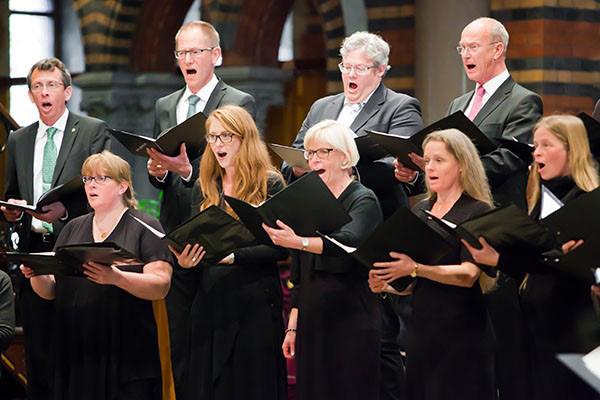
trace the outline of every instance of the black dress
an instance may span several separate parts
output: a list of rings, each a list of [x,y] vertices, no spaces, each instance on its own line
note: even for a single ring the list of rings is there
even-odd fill
[[[380,308],[377,297],[368,288],[368,270],[349,256],[341,257],[326,256],[336,252],[325,245],[322,256],[304,252],[294,252],[292,268],[292,279],[295,284],[292,306],[299,309],[296,338],[297,396],[299,400],[377,400],[379,396],[380,338]],[[379,204],[373,192],[357,182],[352,182],[339,197],[340,202],[352,218],[352,221],[330,235],[342,243],[352,246],[357,246],[368,237],[382,220]]]
[[[57,335],[56,346],[57,361],[55,379],[55,400],[161,399],[161,356],[159,352],[159,337],[167,332],[164,300],[152,301],[140,299],[113,285],[100,285],[83,278],[57,276],[55,306]],[[161,260],[171,263],[170,253],[166,244],[130,216],[136,216],[157,229],[163,230],[157,220],[143,213],[133,210],[127,210],[113,231],[105,240],[119,245],[135,255],[145,263]],[[65,226],[57,240],[56,246],[74,243],[93,242],[92,223],[94,214],[90,213],[74,219]]]
[[[234,250],[235,263],[231,265],[210,265],[202,263],[190,270],[195,272],[196,292],[191,308],[189,338],[188,369],[184,375],[184,399],[221,400],[241,399],[252,400],[282,400],[287,398],[286,369],[281,347],[284,329],[282,306],[283,301],[277,261],[289,257],[286,250],[263,245],[257,245]],[[273,195],[283,188],[283,182],[279,179],[269,179],[267,195]],[[197,189],[192,202],[197,206],[199,193]]]
[[[587,353],[600,343],[597,333],[600,325],[594,314],[589,285],[571,276],[539,263],[536,255],[502,253],[498,267],[522,281],[526,273],[529,274],[521,288],[520,295],[521,306],[524,314],[531,380],[530,398],[543,400],[564,399],[598,399],[599,396],[554,357],[559,353]],[[543,182],[564,204],[583,193],[568,176]],[[540,215],[540,202],[531,212],[531,217],[538,219]]]
[[[495,399],[494,372],[494,337],[482,294],[478,282],[468,288],[444,284],[423,278],[417,278],[413,293],[413,314],[409,325],[406,368],[408,399],[415,400],[470,399],[477,400]],[[489,209],[488,205],[463,194],[443,218],[457,224],[480,214]],[[456,264],[471,260],[468,251],[456,242],[455,249],[440,261],[439,265]],[[444,236],[448,235],[432,222],[422,210],[431,210],[432,204],[431,200],[424,200],[415,205],[413,211],[434,229]]]

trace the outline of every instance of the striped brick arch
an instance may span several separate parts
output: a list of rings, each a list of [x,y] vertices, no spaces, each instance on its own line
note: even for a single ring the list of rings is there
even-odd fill
[[[555,0],[523,0],[519,1],[493,0],[491,4],[492,16],[503,22],[510,34],[510,41],[508,51],[508,66],[511,73],[517,81],[540,94],[543,98],[545,114],[560,112],[576,113],[583,110],[590,113],[596,100],[600,97],[600,19],[600,2],[593,0],[565,1]]]

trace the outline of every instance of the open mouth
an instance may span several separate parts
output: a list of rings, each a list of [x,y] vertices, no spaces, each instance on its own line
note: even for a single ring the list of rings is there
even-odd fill
[[[195,69],[186,69],[186,74],[189,75],[195,75],[197,72],[197,70]]]
[[[545,163],[538,163],[538,170],[540,171],[545,167]]]
[[[358,87],[358,85],[356,83],[352,82],[349,83],[349,88],[353,90],[357,89]]]
[[[325,169],[321,168],[319,169],[313,170],[319,175],[323,175],[321,174],[325,173]]]
[[[217,152],[217,157],[221,159],[226,157],[228,153],[226,152],[224,152],[220,151],[222,152]]]
[[[52,107],[52,103],[50,102],[42,102],[42,108],[46,110],[51,108]]]
[[[466,64],[467,69],[470,70],[474,69],[477,66],[474,64]]]

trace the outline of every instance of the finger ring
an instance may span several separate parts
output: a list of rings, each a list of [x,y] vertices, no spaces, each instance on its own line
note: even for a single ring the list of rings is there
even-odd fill
[[[196,261],[196,257],[193,257],[192,260],[194,263]]]
[[[157,164],[157,168],[162,168],[162,165],[161,164]]]

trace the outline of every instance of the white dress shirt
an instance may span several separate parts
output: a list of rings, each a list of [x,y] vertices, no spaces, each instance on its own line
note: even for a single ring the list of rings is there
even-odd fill
[[[482,85],[485,90],[485,93],[482,100],[482,108],[490,98],[498,89],[505,80],[510,76],[509,72],[505,68],[505,70],[493,78],[486,82]],[[464,112],[465,115],[469,115],[474,102],[476,96],[473,95],[466,110]]]

